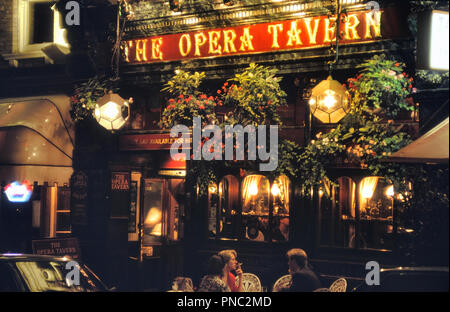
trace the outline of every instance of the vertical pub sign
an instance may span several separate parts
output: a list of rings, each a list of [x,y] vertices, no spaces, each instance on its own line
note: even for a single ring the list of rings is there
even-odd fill
[[[129,218],[130,210],[130,172],[111,172],[111,209],[110,218]]]
[[[84,172],[80,171],[75,171],[70,179],[71,195],[71,224],[84,226],[88,224],[87,208],[88,204],[88,177]]]

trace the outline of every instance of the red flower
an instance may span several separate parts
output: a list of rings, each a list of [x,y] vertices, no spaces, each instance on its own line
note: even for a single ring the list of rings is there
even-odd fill
[[[184,98],[184,96],[185,95],[181,94],[180,93],[179,98]]]
[[[412,85],[409,85],[408,88],[412,89]]]
[[[221,91],[219,90],[217,90],[217,94],[221,94]]]
[[[207,99],[207,96],[205,94],[201,94],[200,97],[200,99]]]
[[[226,82],[225,81],[224,86],[228,86],[228,82]]]
[[[269,105],[272,103],[270,99],[267,103]]]
[[[203,110],[204,109],[206,108],[202,105],[198,107]]]
[[[169,98],[169,103],[174,103],[175,101],[175,100],[171,98],[170,100]]]
[[[401,65],[398,63],[399,62],[395,63],[395,67],[399,67]]]

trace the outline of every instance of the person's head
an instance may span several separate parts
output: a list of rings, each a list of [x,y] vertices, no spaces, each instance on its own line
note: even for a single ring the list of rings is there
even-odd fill
[[[227,271],[236,270],[237,268],[237,263],[238,263],[236,259],[237,257],[237,252],[234,250],[223,250],[219,252],[218,255],[222,256],[226,264],[226,269]]]
[[[289,270],[292,273],[298,271],[306,267],[307,265],[307,256],[306,252],[302,249],[298,248],[290,249],[287,253],[288,260]]]
[[[207,274],[210,275],[223,275],[226,263],[221,255],[214,255],[209,258],[207,270]]]

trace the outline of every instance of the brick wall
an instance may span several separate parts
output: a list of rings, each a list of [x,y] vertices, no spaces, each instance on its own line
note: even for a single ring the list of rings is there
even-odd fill
[[[11,53],[12,51],[13,42],[12,40],[13,22],[14,18],[17,18],[17,12],[13,12],[13,4],[14,0],[0,0],[0,55],[5,53]],[[0,56],[0,68],[7,66],[9,64]]]

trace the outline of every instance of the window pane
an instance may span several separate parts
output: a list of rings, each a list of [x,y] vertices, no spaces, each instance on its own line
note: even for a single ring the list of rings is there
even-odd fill
[[[70,212],[70,189],[68,186],[64,186],[62,187],[58,187],[58,201],[57,210],[69,210]]]
[[[47,42],[53,42],[53,28],[54,24],[53,19],[53,11],[51,7],[56,3],[54,2],[36,2],[29,6],[32,13],[31,12],[30,18],[32,18],[30,25],[30,34],[32,34],[30,37],[30,44],[35,44]]]
[[[267,241],[269,228],[269,198],[270,184],[268,179],[260,175],[250,175],[243,180],[242,189],[242,215],[243,229],[245,232],[245,237],[250,240],[259,241]]]
[[[217,220],[216,230],[218,234],[218,237],[225,238],[238,238],[239,234],[240,224],[238,211],[239,199],[239,182],[234,176],[228,175],[223,178],[219,184],[219,205],[217,213]],[[210,213],[213,214],[212,210]]]
[[[279,176],[274,182],[271,188],[271,193],[273,201],[273,212],[272,235],[272,241],[285,241],[289,240],[289,227],[290,187],[290,183],[289,179],[285,176]]]
[[[360,221],[361,243],[361,248],[392,249],[393,205],[393,199],[394,193],[392,185],[388,183],[385,179],[378,177],[366,177],[361,182],[359,188],[359,203]]]
[[[144,180],[144,233],[144,244],[150,244],[154,242],[159,242],[161,237],[162,229],[162,200],[163,182],[161,181]]]
[[[216,237],[217,233],[217,220],[218,200],[219,202],[217,184],[215,183],[211,183],[208,189],[208,227],[209,237]]]
[[[356,191],[356,185],[354,181],[347,177],[340,177],[338,180],[338,187],[336,191],[336,196],[338,200],[337,207],[337,211],[335,215],[336,219],[336,230],[335,245],[337,246],[353,248],[355,247],[355,237],[356,233],[355,231],[356,203],[355,199]]]
[[[70,217],[70,213],[57,212],[57,218],[56,223],[57,221],[56,231],[71,231]]]
[[[336,216],[337,208],[333,203],[333,190],[331,187],[330,182],[322,185],[319,189],[318,194],[319,195],[318,202],[320,213],[321,224],[320,229],[320,245],[334,245],[336,228],[335,224],[337,220]]]

